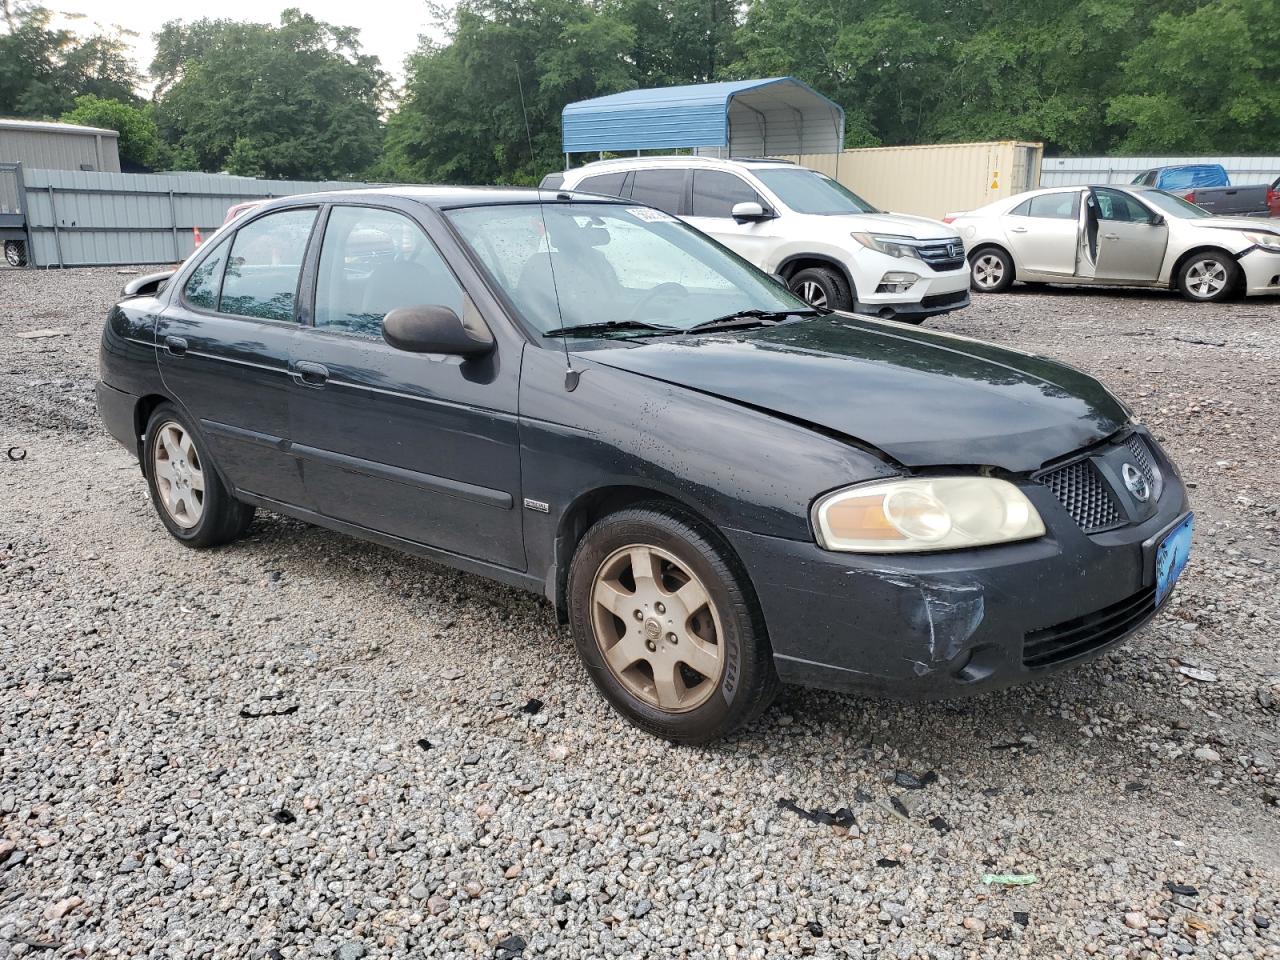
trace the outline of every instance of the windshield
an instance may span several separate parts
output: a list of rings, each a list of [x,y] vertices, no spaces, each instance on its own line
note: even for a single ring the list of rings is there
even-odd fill
[[[787,207],[800,214],[833,215],[872,213],[881,213],[878,209],[833,179],[809,169],[797,167],[754,168],[750,171],[775,194]]]
[[[1161,190],[1142,191],[1140,196],[1145,200],[1165,213],[1178,218],[1202,218],[1214,216],[1210,212],[1184,199]]]
[[[647,207],[583,203],[531,203],[462,208],[447,213],[459,232],[531,326],[543,333],[559,328],[602,323],[645,323],[679,330],[742,311],[784,312],[808,311],[808,306],[762,272],[672,216]]]

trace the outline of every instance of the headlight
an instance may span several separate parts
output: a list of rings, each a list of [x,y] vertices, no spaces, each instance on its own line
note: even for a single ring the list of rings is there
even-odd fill
[[[915,245],[911,242],[911,238],[893,235],[882,235],[856,232],[851,234],[852,238],[866,247],[895,258],[910,258],[921,259],[919,251]]]
[[[849,552],[894,553],[947,550],[1029,539],[1045,535],[1045,526],[1034,507],[1018,487],[1004,480],[982,477],[935,477],[879,482],[851,487],[825,495],[814,504],[812,514],[818,544],[828,550]]]
[[[1245,238],[1258,246],[1273,250],[1280,250],[1280,235],[1264,232],[1244,232]]]

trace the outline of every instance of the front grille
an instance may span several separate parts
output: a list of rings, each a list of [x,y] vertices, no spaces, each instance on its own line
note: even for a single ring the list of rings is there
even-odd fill
[[[953,241],[933,242],[922,242],[918,244],[917,248],[922,260],[932,269],[939,272],[957,269],[965,263],[964,251],[962,242],[958,239]]]
[[[1106,483],[1091,460],[1086,459],[1071,463],[1042,475],[1036,479],[1050,489],[1080,527],[1087,533],[1097,532],[1119,525],[1123,519]]]
[[[929,308],[949,305],[963,302],[967,300],[969,295],[967,290],[956,291],[956,292],[926,296],[921,301],[923,307]]]
[[[1155,610],[1155,587],[1153,586],[1110,606],[1090,614],[1026,634],[1023,649],[1023,665],[1029,668],[1042,668],[1085,655],[1120,639],[1133,630]]]

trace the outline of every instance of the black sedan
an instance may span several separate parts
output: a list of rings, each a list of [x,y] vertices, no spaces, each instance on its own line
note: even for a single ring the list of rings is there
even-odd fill
[[[99,411],[115,437],[138,456],[161,522],[180,543],[203,548],[238,538],[259,507],[419,554],[545,595],[570,626],[587,671],[609,702],[641,728],[678,742],[707,742],[762,712],[782,681],[899,696],[948,697],[1042,676],[1116,645],[1157,612],[1186,561],[1192,523],[1183,486],[1170,460],[1123,404],[1091,377],[1058,363],[970,340],[807,307],[779,284],[693,229],[655,209],[584,195],[509,189],[397,188],[292,197],[258,207],[226,228],[171,276],[134,282],[110,313],[102,339]]]

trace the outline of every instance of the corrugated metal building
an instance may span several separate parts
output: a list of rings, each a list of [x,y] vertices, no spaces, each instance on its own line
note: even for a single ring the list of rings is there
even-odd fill
[[[0,118],[0,162],[15,162],[31,168],[51,170],[76,170],[119,173],[120,166],[117,131],[107,129],[59,123]]]
[[[1270,184],[1280,177],[1280,157],[1198,156],[1194,157],[1111,157],[1047,158],[1043,160],[1040,185],[1045,187],[1129,183],[1139,174],[1154,168],[1187,164],[1222,164],[1234,185]]]

